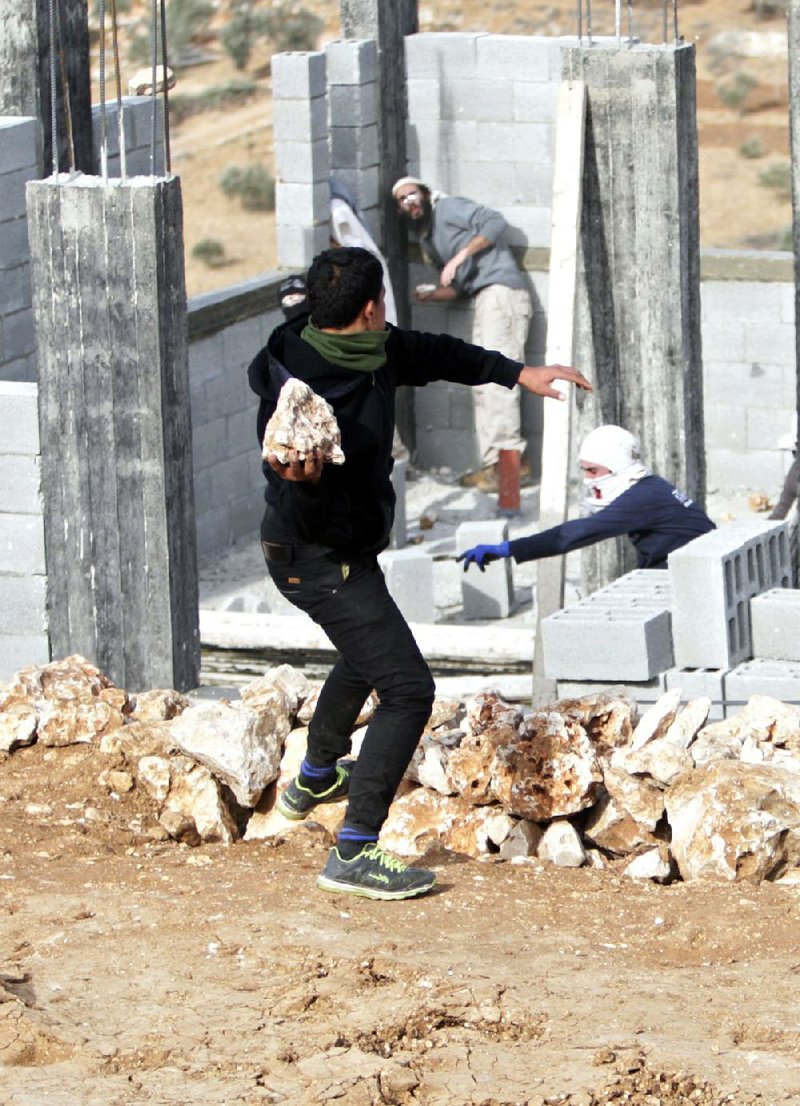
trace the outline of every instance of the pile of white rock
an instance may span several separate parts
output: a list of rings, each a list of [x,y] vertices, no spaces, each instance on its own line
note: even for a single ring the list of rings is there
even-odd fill
[[[486,691],[465,702],[438,700],[382,832],[382,845],[405,856],[420,856],[432,847],[523,863],[530,856],[565,866],[613,867],[634,876],[661,881],[676,879],[759,880],[777,878],[800,866],[800,708],[763,696],[753,696],[740,713],[708,724],[709,699],[681,703],[679,690],[670,691],[641,716],[634,701],[614,691],[556,703],[543,710],[525,711]],[[44,666],[24,668],[0,689],[0,750],[7,754],[35,742],[52,747],[91,742],[109,760],[96,782],[119,797],[137,788],[148,797],[160,832],[185,843],[262,839],[289,833],[304,825],[285,821],[273,808],[277,792],[298,769],[318,692],[298,669],[280,665],[240,690],[242,698],[194,701],[169,689],[133,695],[117,687],[85,657],[73,656]],[[313,821],[332,834],[343,813],[342,803],[316,809]],[[371,695],[352,735],[355,756],[377,702]]]

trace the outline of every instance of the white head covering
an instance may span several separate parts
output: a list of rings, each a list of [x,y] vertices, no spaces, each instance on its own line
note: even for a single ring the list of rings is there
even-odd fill
[[[625,491],[650,473],[641,461],[641,448],[639,440],[635,435],[619,426],[608,424],[597,428],[588,434],[581,445],[579,452],[579,461],[605,467],[610,470],[609,474],[584,478],[586,493],[583,506],[592,514],[605,507]]]
[[[412,176],[404,176],[395,181],[395,182],[392,186],[391,193],[393,198],[397,200],[397,193],[401,187],[408,185],[412,185],[425,188],[429,190],[427,185],[423,181],[416,177]]]

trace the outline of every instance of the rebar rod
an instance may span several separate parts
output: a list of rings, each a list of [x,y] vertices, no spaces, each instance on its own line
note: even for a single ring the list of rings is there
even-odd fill
[[[70,89],[65,57],[60,14],[60,5],[59,0],[55,0],[55,12],[58,44],[59,66],[61,77],[64,101],[64,113],[69,171],[71,177],[75,172],[75,160],[74,137],[72,123]]]
[[[105,0],[99,0],[100,35],[99,74],[100,99],[101,133],[100,151],[101,159],[101,175],[105,184],[108,179],[108,159],[105,70]]]
[[[52,169],[53,174],[56,178],[58,173],[57,110],[56,60],[55,0],[50,0],[49,7],[49,27],[50,49],[49,67],[50,71],[50,102],[51,124],[51,147]]]
[[[160,0],[162,65],[163,79],[163,109],[164,117],[163,121],[164,133],[165,173],[169,174],[171,170],[170,134],[169,119],[169,102],[167,68],[167,34],[166,11],[166,0]]]
[[[152,0],[151,15],[151,137],[150,168],[151,176],[155,176],[156,152],[157,108],[158,103],[157,96],[157,62],[158,40],[157,30],[158,24],[158,0]]]
[[[123,183],[127,182],[126,147],[124,121],[118,34],[118,21],[116,0],[110,0],[110,5],[112,25],[112,42],[114,61],[117,107],[117,119],[118,143],[120,162],[120,176]]]

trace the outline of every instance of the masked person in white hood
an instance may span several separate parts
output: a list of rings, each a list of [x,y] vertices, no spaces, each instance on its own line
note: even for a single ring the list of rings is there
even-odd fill
[[[639,439],[620,426],[604,425],[588,433],[579,450],[579,462],[583,477],[585,517],[568,521],[539,533],[494,545],[479,545],[466,551],[457,559],[464,562],[464,570],[474,563],[483,571],[485,564],[510,555],[518,563],[566,553],[606,539],[627,534],[637,551],[637,568],[666,569],[668,554],[715,527],[704,511],[684,493],[662,478],[651,473],[642,462]]]

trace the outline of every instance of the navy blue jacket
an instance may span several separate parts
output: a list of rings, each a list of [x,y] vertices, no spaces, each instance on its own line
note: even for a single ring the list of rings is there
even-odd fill
[[[636,548],[638,568],[667,568],[667,554],[716,527],[697,504],[663,478],[651,474],[639,481],[598,512],[585,518],[571,520],[537,534],[509,541],[509,552],[518,563],[561,554],[593,544],[604,539],[627,534]]]

